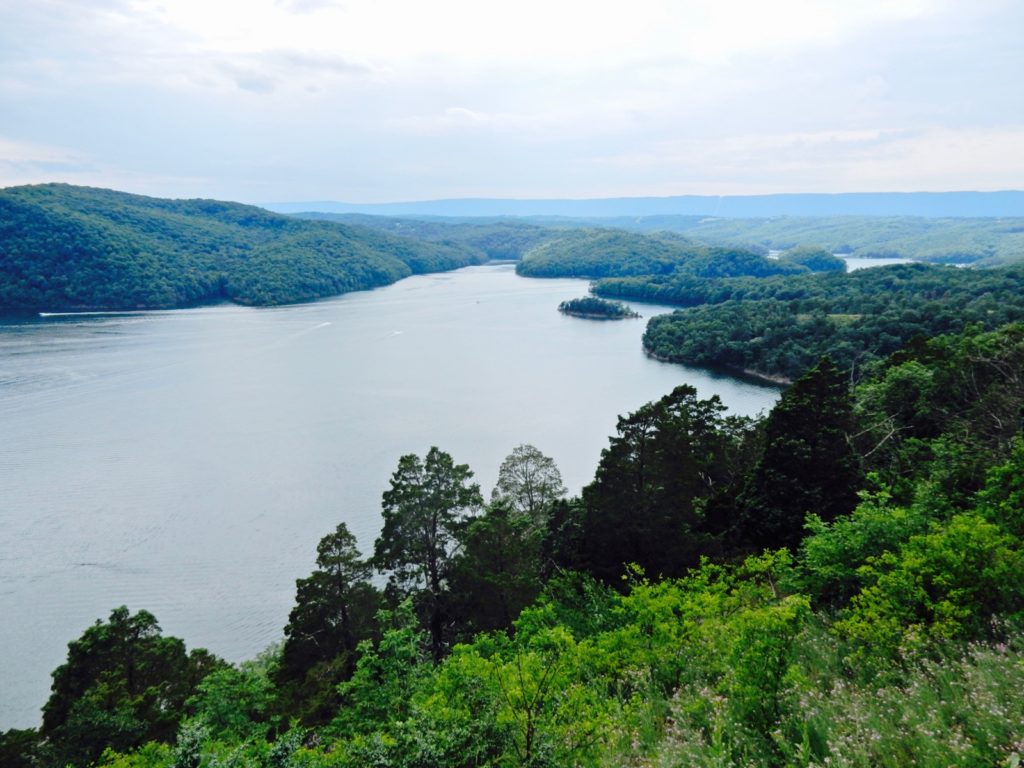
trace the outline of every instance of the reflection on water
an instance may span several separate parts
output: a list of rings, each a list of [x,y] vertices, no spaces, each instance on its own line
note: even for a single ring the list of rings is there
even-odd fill
[[[77,316],[0,322],[0,616],[0,729],[36,725],[49,687],[49,672],[64,660],[67,642],[119,604],[151,610],[168,632],[234,661],[249,657],[279,638],[293,599],[295,579],[311,572],[317,541],[340,521],[347,522],[367,553],[379,529],[379,500],[400,455],[439,446],[472,467],[487,494],[503,457],[518,443],[531,442],[556,460],[571,491],[588,482],[617,417],[687,381],[705,397],[717,392],[733,412],[752,414],[771,407],[777,390],[647,359],[639,344],[645,321],[595,322],[566,317],[555,310],[560,301],[585,294],[585,281],[518,279],[510,266],[488,266],[408,279],[392,286],[307,305],[255,310],[230,305],[169,312]],[[668,309],[636,305],[645,318]]]

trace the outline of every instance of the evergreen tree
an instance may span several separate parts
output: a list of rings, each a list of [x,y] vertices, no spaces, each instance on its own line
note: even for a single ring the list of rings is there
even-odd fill
[[[786,391],[767,419],[764,451],[738,501],[738,508],[732,535],[755,549],[786,547],[793,548],[800,542],[807,513],[814,513],[825,523],[851,511],[856,504],[863,477],[859,458],[850,442],[855,420],[846,380],[829,358],[825,357]]]
[[[316,569],[308,578],[297,580],[296,604],[289,616],[280,666],[275,677],[286,699],[303,705],[302,720],[308,724],[324,722],[331,717],[340,701],[336,693],[336,685],[350,677],[355,668],[357,644],[373,635],[375,613],[379,604],[379,593],[370,582],[372,567],[361,557],[355,538],[343,522],[318,543]]]
[[[458,622],[462,637],[467,640],[476,632],[509,629],[521,610],[532,602],[541,591],[540,564],[541,541],[544,530],[535,528],[530,517],[513,509],[509,501],[499,500],[492,503],[481,516],[470,523],[462,537],[463,547],[454,565],[451,583],[452,611]]]
[[[483,501],[478,484],[470,483],[473,474],[466,464],[456,465],[451,456],[432,446],[423,460],[413,453],[402,456],[382,499],[383,529],[375,544],[373,563],[378,570],[389,573],[388,589],[393,598],[413,596],[425,619],[430,638],[433,658],[439,661],[445,649],[446,602],[449,594],[449,581],[452,562],[467,515],[481,506]]]
[[[747,419],[723,418],[724,407],[717,396],[701,401],[692,385],[681,385],[668,395],[619,420],[616,435],[603,452],[594,481],[584,489],[582,497],[584,509],[581,522],[579,564],[607,584],[617,581],[626,563],[636,563],[651,575],[678,575],[697,561],[708,536],[703,510],[708,499],[728,486],[736,473],[737,446],[751,426]]]
[[[183,717],[186,699],[194,693],[199,682],[210,672],[224,664],[202,649],[186,653],[184,642],[179,638],[163,636],[155,616],[144,610],[133,615],[123,606],[113,610],[107,622],[96,621],[79,639],[69,643],[67,662],[54,671],[50,697],[44,706],[40,735],[45,738],[46,761],[58,765],[84,766],[96,760],[107,747],[123,752],[149,741],[173,741],[179,723]]]

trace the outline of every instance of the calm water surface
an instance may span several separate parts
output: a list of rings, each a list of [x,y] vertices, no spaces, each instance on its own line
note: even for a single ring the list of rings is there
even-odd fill
[[[847,271],[850,272],[870,268],[901,264],[913,263],[913,260],[899,257],[871,258],[847,256],[841,256],[847,264]]]
[[[586,294],[584,280],[523,280],[508,266],[488,266],[408,279],[387,288],[301,306],[258,310],[228,306],[169,312],[63,317],[0,325],[0,728],[37,726],[53,669],[65,659],[67,642],[119,604],[152,611],[166,632],[234,661],[250,658],[280,636],[294,597],[295,580],[311,572],[318,539],[345,520],[367,554],[378,531],[380,496],[401,455],[437,445],[471,467],[488,495],[501,461],[518,443],[530,442],[555,459],[573,493],[590,480],[617,417],[687,381],[705,397],[718,393],[733,413],[755,414],[772,406],[777,390],[647,359],[639,342],[646,321],[597,322],[565,317],[555,310],[560,301]],[[646,317],[669,309],[635,304]]]

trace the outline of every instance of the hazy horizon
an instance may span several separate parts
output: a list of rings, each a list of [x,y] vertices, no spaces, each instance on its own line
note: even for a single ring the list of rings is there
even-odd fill
[[[1002,190],[1024,187],[1024,100],[1017,72],[1024,71],[1024,6],[1009,0],[984,0],[967,6],[947,0],[892,0],[847,4],[823,0],[781,0],[777,3],[642,0],[629,6],[528,0],[509,6],[446,0],[426,6],[404,0],[358,3],[341,0],[98,0],[85,5],[68,0],[0,4],[0,186],[57,181],[110,188],[162,197],[209,197],[247,202],[328,200],[361,203],[475,198],[558,199],[860,192]]]

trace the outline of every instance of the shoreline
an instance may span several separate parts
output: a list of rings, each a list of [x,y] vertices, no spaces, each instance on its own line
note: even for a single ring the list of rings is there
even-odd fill
[[[750,369],[741,369],[728,366],[717,366],[717,367],[697,365],[657,354],[644,345],[643,351],[648,357],[660,362],[678,364],[722,373],[735,378],[744,378],[776,387],[787,387],[793,384],[793,381],[785,377],[767,374]]]

